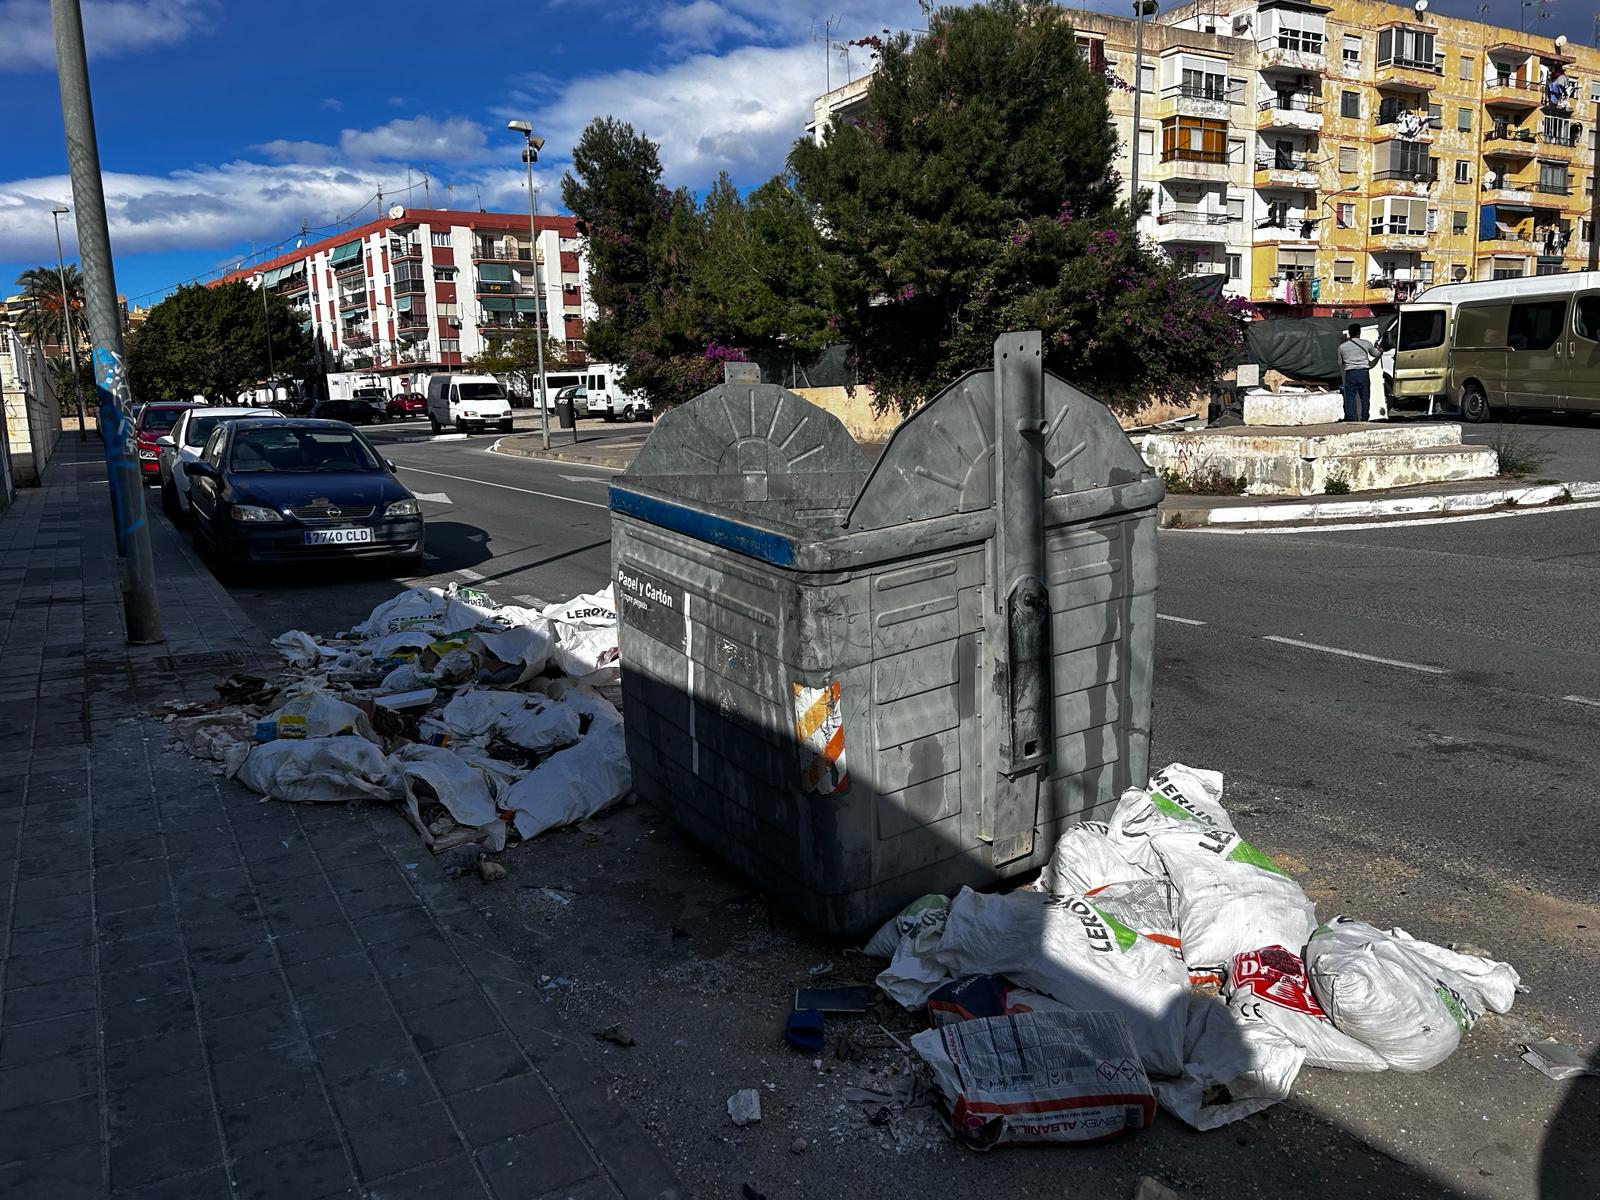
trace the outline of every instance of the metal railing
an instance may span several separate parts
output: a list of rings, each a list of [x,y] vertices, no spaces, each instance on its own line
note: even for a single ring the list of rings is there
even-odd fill
[[[1167,100],[1180,98],[1232,103],[1241,102],[1239,94],[1243,83],[1225,83],[1219,86],[1178,83],[1162,89],[1160,95],[1162,99]]]
[[[1225,212],[1199,211],[1192,211],[1177,209],[1170,209],[1157,214],[1156,219],[1158,225],[1173,223],[1202,224],[1210,226],[1222,225],[1243,220],[1242,215]]]
[[[1562,183],[1550,182],[1541,180],[1536,185],[1535,190],[1543,194],[1560,195],[1570,195],[1572,191],[1570,180]]]
[[[396,259],[414,257],[420,257],[424,251],[421,242],[390,242],[390,249],[391,257]]]
[[[1373,177],[1375,181],[1396,180],[1425,183],[1436,183],[1439,177],[1436,170],[1414,169],[1388,169],[1381,171],[1375,172]]]
[[[1256,171],[1314,171],[1319,162],[1309,157],[1282,158],[1257,159],[1255,166]]]
[[[1314,113],[1322,111],[1323,101],[1320,96],[1309,93],[1297,93],[1289,97],[1277,96],[1260,101],[1257,106],[1258,113],[1265,113],[1271,111],[1297,111]],[[1286,98],[1289,103],[1283,103]]]
[[[1521,127],[1505,125],[1497,125],[1485,134],[1485,140],[1503,140],[1530,144],[1536,141],[1536,136],[1533,130]]]
[[[393,283],[394,290],[397,294],[422,293],[425,289],[425,280],[420,277],[408,277],[406,278],[396,278]]]
[[[1421,60],[1396,55],[1385,61],[1380,59],[1377,63],[1378,70],[1401,69],[1419,71],[1439,75],[1443,74],[1442,66],[1435,60]]]
[[[1324,55],[1326,40],[1325,35],[1293,30],[1285,30],[1272,37],[1261,39],[1258,48],[1263,51],[1280,51],[1318,56]]]
[[[1183,147],[1175,147],[1163,150],[1161,162],[1166,163],[1177,161],[1226,165],[1229,159],[1227,150],[1211,150]]]

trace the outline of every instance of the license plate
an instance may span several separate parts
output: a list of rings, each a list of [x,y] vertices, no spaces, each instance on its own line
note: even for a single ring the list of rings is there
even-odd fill
[[[330,529],[310,530],[305,533],[305,545],[329,545],[367,543],[372,542],[372,530],[368,528],[351,527]]]

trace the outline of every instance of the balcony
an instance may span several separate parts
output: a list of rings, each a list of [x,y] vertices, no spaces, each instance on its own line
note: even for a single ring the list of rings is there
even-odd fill
[[[1294,31],[1283,31],[1275,38],[1263,39],[1259,44],[1258,64],[1261,70],[1284,70],[1297,72],[1320,73],[1327,67],[1322,36]]]
[[[1177,179],[1210,182],[1228,182],[1230,167],[1227,150],[1208,150],[1179,147],[1165,150],[1153,173],[1156,181]]]
[[[1301,189],[1317,189],[1320,183],[1316,168],[1319,164],[1317,160],[1301,157],[1256,160],[1253,186],[1258,187],[1289,187]]]
[[[1518,127],[1497,125],[1485,134],[1484,155],[1511,160],[1528,161],[1537,155],[1535,134],[1532,130]]]
[[[1252,243],[1259,245],[1314,245],[1318,244],[1317,219],[1290,215],[1281,222],[1268,221],[1257,225],[1252,232]]]
[[[365,311],[369,306],[368,296],[365,290],[357,292],[351,292],[343,295],[338,299],[337,308],[342,312]]]
[[[1570,177],[1567,181],[1561,182],[1540,180],[1536,185],[1536,191],[1541,195],[1567,196],[1572,194],[1572,187]]]
[[[417,277],[395,278],[393,282],[393,289],[396,294],[418,294],[425,291],[425,281],[419,276]]]
[[[1569,157],[1570,152],[1582,144],[1581,130],[1576,129],[1564,134],[1556,134],[1541,130],[1537,138],[1541,156],[1548,156],[1552,153],[1561,158]]]
[[[1479,237],[1478,242],[1479,249],[1509,253],[1531,253],[1534,243],[1530,235],[1521,229],[1498,227],[1493,237]]]
[[[396,325],[396,335],[400,338],[413,338],[426,336],[430,329],[430,322],[424,317],[413,316],[399,320]]]
[[[371,347],[373,340],[369,332],[345,332],[341,331],[341,343],[346,348],[355,349]]]
[[[1485,185],[1482,190],[1482,198],[1489,203],[1531,205],[1535,194],[1523,183],[1513,181],[1510,185],[1502,184],[1494,186]]]
[[[1394,58],[1390,62],[1377,64],[1375,84],[1379,89],[1420,93],[1431,93],[1438,85],[1441,69],[1436,62]]]
[[[1175,116],[1186,116],[1224,121],[1229,120],[1230,106],[1240,99],[1227,88],[1179,84],[1163,89],[1156,103],[1157,119]]]
[[[538,291],[531,287],[520,287],[500,281],[488,280],[477,280],[475,286],[476,293],[481,296],[489,295],[507,297],[530,297],[538,295]]]
[[[1503,108],[1530,111],[1540,106],[1541,98],[1540,85],[1519,80],[1514,77],[1506,76],[1486,80],[1484,87],[1485,104]]]
[[[1323,127],[1322,99],[1305,93],[1286,98],[1280,96],[1262,101],[1257,106],[1257,129],[1261,131],[1277,131],[1320,132]]]
[[[1200,210],[1171,209],[1156,215],[1158,228],[1155,239],[1158,243],[1179,242],[1224,243],[1230,239],[1230,226],[1242,222],[1242,218],[1225,212],[1211,212]]]
[[[396,261],[404,259],[421,258],[423,253],[423,247],[420,242],[412,241],[403,242],[397,241],[390,241],[389,248],[391,259]]]
[[[532,261],[533,257],[531,248],[505,243],[476,243],[472,252],[473,260],[479,262],[503,262]]]
[[[1433,131],[1442,127],[1442,119],[1431,117],[1425,109],[1394,109],[1381,109],[1373,124],[1377,130],[1376,140],[1383,141],[1399,138],[1404,140],[1428,143],[1433,142]]]
[[[1374,229],[1369,234],[1367,248],[1369,252],[1422,252],[1429,248],[1431,235],[1425,231],[1391,227],[1387,229]]]

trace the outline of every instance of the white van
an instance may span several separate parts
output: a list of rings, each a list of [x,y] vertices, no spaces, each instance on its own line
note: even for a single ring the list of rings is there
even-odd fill
[[[446,425],[464,433],[472,426],[484,431],[492,422],[504,433],[513,429],[511,409],[506,393],[500,382],[491,375],[441,374],[429,377],[427,391],[427,412],[433,432],[438,433]]]

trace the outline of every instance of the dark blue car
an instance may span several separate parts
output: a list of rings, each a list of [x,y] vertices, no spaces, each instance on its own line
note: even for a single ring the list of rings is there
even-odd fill
[[[343,421],[289,418],[220,423],[207,441],[198,461],[188,467],[195,546],[212,554],[221,573],[238,573],[255,564],[334,559],[390,557],[405,575],[418,573],[424,548],[424,523],[418,502],[395,477],[394,470],[359,432]]]

